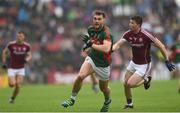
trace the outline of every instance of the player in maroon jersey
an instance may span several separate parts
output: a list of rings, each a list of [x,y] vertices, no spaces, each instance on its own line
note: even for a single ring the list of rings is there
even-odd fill
[[[24,66],[26,62],[30,61],[31,58],[30,45],[24,41],[26,36],[24,32],[23,31],[19,31],[16,36],[16,40],[8,43],[6,47],[4,49],[2,53],[2,63],[3,63],[2,67],[5,69],[7,69],[8,75],[8,82],[10,87],[14,87],[14,91],[13,91],[12,95],[9,100],[10,103],[14,103],[14,101],[18,94],[20,90],[21,83],[23,82],[23,76],[25,76],[25,70]],[[7,59],[7,55],[8,51],[10,54],[10,63],[8,66],[6,59]]]
[[[144,88],[147,89],[150,87],[151,76],[149,76],[149,72],[151,67],[151,62],[150,51],[151,43],[153,43],[156,47],[160,49],[161,52],[165,59],[165,63],[169,71],[173,71],[175,68],[175,66],[169,61],[167,51],[165,48],[165,46],[154,36],[147,31],[143,29],[141,29],[142,19],[142,17],[138,16],[134,16],[130,19],[129,26],[129,30],[125,32],[119,40],[113,46],[112,52],[118,49],[126,42],[127,42],[131,45],[132,49],[132,59],[128,65],[124,80],[124,88],[125,94],[127,101],[127,103],[124,108],[133,108],[132,96],[131,89],[139,86],[143,83],[144,83]]]

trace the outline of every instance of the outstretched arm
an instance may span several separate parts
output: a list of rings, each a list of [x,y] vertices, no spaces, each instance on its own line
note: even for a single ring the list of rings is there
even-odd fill
[[[119,38],[121,39],[117,41],[113,46],[112,51],[115,51],[119,49],[126,41],[124,38]]]
[[[166,67],[167,67],[169,71],[171,71],[175,70],[175,65],[172,64],[169,60],[167,51],[164,45],[165,44],[162,44],[156,37],[154,41],[155,46],[159,48],[161,52],[165,59],[165,61]]]
[[[159,48],[159,50],[160,50],[162,54],[165,59],[165,60],[169,60],[167,51],[163,43],[156,38],[155,37],[154,43],[157,48]]]

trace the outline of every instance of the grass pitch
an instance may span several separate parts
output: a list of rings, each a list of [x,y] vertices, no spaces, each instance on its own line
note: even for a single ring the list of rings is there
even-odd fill
[[[12,93],[12,89],[6,88],[0,89],[0,112],[98,112],[102,106],[104,100],[101,92],[95,94],[91,89],[91,84],[84,84],[76,100],[75,105],[66,109],[60,106],[64,100],[69,98],[70,96],[72,85],[24,85],[21,91],[16,100],[15,104],[9,104],[8,99]],[[133,89],[133,93],[134,109],[130,109],[126,110],[122,109],[126,101],[123,91],[123,86],[121,82],[111,82],[110,84],[112,100],[112,103],[109,110],[111,112],[180,112],[180,95],[177,91],[177,87],[178,81],[176,80],[171,80],[169,81],[152,81],[151,86],[149,90],[145,90],[142,86],[138,88]]]

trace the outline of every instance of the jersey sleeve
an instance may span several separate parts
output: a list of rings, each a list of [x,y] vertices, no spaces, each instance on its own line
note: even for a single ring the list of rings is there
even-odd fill
[[[105,40],[111,41],[112,33],[111,35],[110,29],[106,27],[105,30]]]
[[[153,43],[155,42],[156,38],[156,36],[152,33],[150,33],[150,32],[146,30],[142,30],[143,33],[147,36],[149,41]]]
[[[13,42],[8,42],[10,43],[6,43],[8,44],[4,47],[7,48],[9,51],[11,48],[11,43]]]
[[[128,32],[127,30],[124,34],[123,32],[123,35],[120,37],[126,40],[128,40],[128,35],[130,31],[129,29]]]
[[[29,43],[27,47],[27,52],[30,52],[31,51],[31,47]]]

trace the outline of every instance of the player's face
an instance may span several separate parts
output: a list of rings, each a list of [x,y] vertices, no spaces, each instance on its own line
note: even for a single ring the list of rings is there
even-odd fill
[[[94,15],[93,18],[93,25],[95,29],[99,29],[103,26],[104,22],[104,20],[103,15]]]
[[[139,25],[135,22],[137,21],[131,20],[130,19],[129,25],[129,29],[133,31],[137,31],[139,29]]]
[[[25,37],[23,33],[17,33],[16,40],[18,43],[22,43],[24,41]]]

